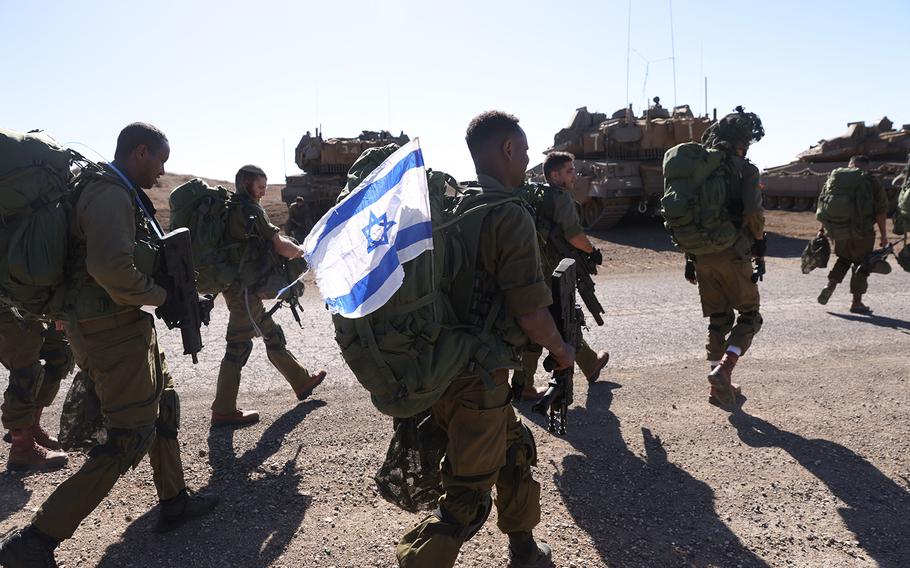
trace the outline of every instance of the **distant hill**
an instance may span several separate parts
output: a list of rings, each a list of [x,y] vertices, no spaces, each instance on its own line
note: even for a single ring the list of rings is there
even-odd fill
[[[169,224],[168,196],[173,189],[194,178],[199,177],[211,186],[220,185],[232,191],[236,188],[232,182],[207,178],[199,176],[180,174],[166,173],[160,177],[155,187],[148,192],[157,211],[156,217],[166,230]],[[272,223],[283,228],[287,220],[287,206],[281,201],[280,194],[283,184],[269,184],[267,191],[262,203],[268,214]]]

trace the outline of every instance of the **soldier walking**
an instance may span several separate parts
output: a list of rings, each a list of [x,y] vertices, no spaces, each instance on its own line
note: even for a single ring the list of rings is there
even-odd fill
[[[53,324],[45,324],[35,320],[22,319],[9,308],[0,308],[0,361],[10,372],[8,386],[4,394],[2,408],[2,424],[9,432],[11,446],[7,469],[17,471],[50,470],[65,466],[68,460],[58,440],[48,434],[40,424],[43,410],[52,404],[59,389],[61,380],[67,376],[74,366],[74,359],[64,333]]]
[[[157,340],[153,318],[139,309],[142,305],[163,306],[168,293],[151,278],[156,262],[150,216],[154,215],[154,207],[143,190],[154,186],[171,151],[164,133],[149,124],[134,123],[123,129],[118,138],[114,162],[84,186],[76,202],[70,238],[74,240],[73,266],[69,273],[65,312],[70,322],[65,328],[77,363],[92,377],[107,427],[107,442],[92,449],[86,462],[45,500],[27,527],[11,532],[0,544],[0,566],[56,566],[52,553],[61,541],[71,537],[80,523],[97,507],[124,473],[137,466],[148,453],[161,506],[156,531],[170,531],[188,520],[208,513],[218,502],[214,495],[190,494],[184,480],[178,440],[179,400]]]
[[[508,535],[513,566],[532,567],[548,565],[551,552],[547,545],[536,542],[531,531],[540,521],[540,486],[532,477],[531,467],[537,457],[532,433],[516,416],[509,402],[508,368],[517,362],[511,358],[492,370],[487,379],[476,375],[457,376],[432,409],[433,420],[449,434],[446,452],[441,464],[443,493],[436,511],[403,536],[397,547],[397,558],[403,568],[444,568],[453,566],[462,544],[482,527],[493,505],[491,490],[495,484],[499,529]],[[574,349],[563,341],[546,306],[553,302],[542,273],[533,219],[521,205],[510,201],[492,209],[483,220],[478,236],[478,270],[482,271],[474,281],[485,281],[473,292],[491,295],[489,306],[499,294],[507,309],[494,329],[500,329],[500,340],[516,347],[529,340],[548,349],[560,369],[574,365]],[[527,139],[514,116],[492,110],[475,117],[467,128],[466,142],[475,164],[482,191],[509,197],[524,183],[524,173],[528,163]]]
[[[211,420],[212,426],[232,426],[256,423],[260,417],[258,411],[238,409],[237,404],[241,373],[252,351],[254,337],[262,337],[266,347],[267,357],[287,381],[299,401],[304,401],[325,378],[326,372],[321,370],[311,375],[288,350],[283,330],[266,311],[262,301],[242,278],[243,266],[240,279],[223,292],[229,315],[226,337],[227,346],[220,366]],[[280,234],[280,229],[271,223],[267,214],[260,202],[267,189],[266,172],[254,165],[245,165],[236,173],[236,190],[228,221],[228,230],[230,238],[258,251],[254,256],[265,258],[274,253],[287,258],[300,258],[304,254],[301,246]]]
[[[818,295],[818,302],[823,305],[827,304],[837,286],[851,269],[850,292],[852,296],[850,313],[871,314],[872,310],[861,301],[867,291],[870,266],[864,262],[869,254],[873,252],[875,241],[875,225],[879,230],[879,244],[883,247],[887,246],[886,222],[888,206],[887,194],[877,179],[869,173],[870,160],[867,156],[858,155],[851,158],[847,168],[838,168],[831,173],[820,196],[817,217],[822,223],[818,235],[826,235],[834,241],[834,250],[837,260],[828,275],[828,282]]]
[[[574,188],[577,178],[573,155],[566,152],[551,152],[545,159],[543,166],[545,176],[549,185],[537,188],[532,196],[524,189],[519,192],[535,211],[535,222],[542,246],[541,256],[543,273],[548,287],[552,289],[551,281],[552,273],[562,258],[549,242],[548,233],[556,228],[571,246],[588,255],[593,264],[602,265],[603,260],[601,252],[595,248],[582,229],[571,192]],[[542,350],[539,345],[528,345],[522,353],[522,369],[517,371],[513,381],[525,385],[521,393],[522,398],[532,400],[541,398],[547,387],[534,387],[534,380]],[[611,356],[608,351],[595,352],[582,337],[576,355],[576,363],[590,383],[596,382]]]

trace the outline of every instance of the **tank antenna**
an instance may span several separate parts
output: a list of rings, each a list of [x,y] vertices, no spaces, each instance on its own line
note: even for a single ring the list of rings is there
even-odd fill
[[[707,95],[708,87],[708,80],[706,76],[704,78],[704,95],[705,113],[705,117],[709,116],[708,108],[708,93]]]
[[[629,0],[628,5],[627,34],[627,62],[626,85],[626,91],[627,105],[631,103],[629,96],[630,67],[631,45],[631,22],[632,0]]]
[[[674,27],[673,22],[673,17],[672,0],[668,0],[670,20],[671,44],[671,55],[673,71],[673,85],[674,103],[673,102],[674,109],[677,105],[677,87],[676,72],[675,49]]]
[[[287,171],[286,148],[286,141],[285,137],[282,137],[282,163],[284,167],[284,175],[286,179],[287,177]]]

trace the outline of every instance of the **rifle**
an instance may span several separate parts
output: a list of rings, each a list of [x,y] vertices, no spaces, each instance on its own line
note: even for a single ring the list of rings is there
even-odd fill
[[[169,329],[178,327],[181,332],[185,355],[191,355],[194,364],[198,362],[197,355],[203,347],[200,331],[202,325],[208,325],[214,298],[210,295],[201,300],[196,287],[196,274],[193,263],[189,228],[179,228],[164,235],[160,240],[161,268],[155,276],[155,281],[167,291],[167,298],[165,304],[156,310],[156,314],[163,320]]]
[[[548,233],[548,242],[558,254],[564,258],[576,260],[576,287],[583,302],[591,315],[600,327],[605,323],[602,317],[605,311],[595,294],[595,285],[591,277],[597,274],[597,266],[587,254],[572,246],[565,237],[560,227],[553,224]]]
[[[564,341],[577,348],[583,323],[583,313],[575,301],[576,264],[574,259],[566,258],[561,261],[552,275],[554,303],[550,307],[550,311]],[[573,400],[573,387],[574,365],[562,370],[554,371],[555,361],[549,354],[544,361],[544,368],[552,373],[547,390],[541,399],[533,405],[532,410],[545,416],[549,415],[548,431],[560,435],[566,434],[567,409]]]

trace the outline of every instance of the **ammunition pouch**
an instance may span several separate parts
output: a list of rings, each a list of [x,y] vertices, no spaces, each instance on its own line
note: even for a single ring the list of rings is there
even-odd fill
[[[110,428],[106,431],[108,436],[105,443],[94,447],[89,453],[90,458],[97,459],[108,456],[118,464],[120,475],[125,474],[128,469],[136,467],[147,453],[155,439],[155,424],[133,429],[115,428]]]
[[[180,421],[180,402],[178,393],[172,388],[165,388],[159,402],[159,414],[155,424],[157,435],[162,438],[172,439],[177,440]]]

